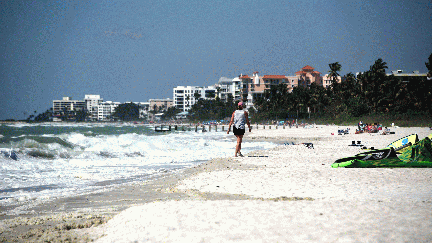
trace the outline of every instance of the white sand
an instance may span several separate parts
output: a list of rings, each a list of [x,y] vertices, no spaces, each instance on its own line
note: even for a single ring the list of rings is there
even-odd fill
[[[176,188],[181,191],[196,190],[200,192],[242,194],[257,198],[301,197],[315,199],[296,201],[251,200],[222,200],[214,201],[192,200],[156,202],[128,209],[115,217],[104,226],[94,230],[103,231],[105,235],[97,242],[274,242],[432,242],[432,168],[400,168],[396,169],[384,168],[331,168],[331,164],[337,159],[353,155],[359,152],[361,148],[348,146],[353,141],[360,141],[367,147],[383,148],[392,141],[416,132],[421,140],[432,132],[429,128],[393,128],[395,135],[362,134],[337,135],[337,130],[347,128],[334,126],[319,126],[311,129],[298,128],[271,130],[254,130],[248,137],[257,139],[268,138],[290,141],[294,138],[314,143],[314,149],[309,149],[302,145],[281,146],[264,154],[269,157],[252,157],[236,158],[234,162],[243,165],[254,165],[258,169],[248,170],[231,170],[203,172],[180,182]],[[350,127],[353,134],[355,127]]]

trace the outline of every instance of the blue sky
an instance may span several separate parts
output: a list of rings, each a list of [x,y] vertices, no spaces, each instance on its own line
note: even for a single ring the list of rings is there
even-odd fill
[[[342,66],[341,74],[368,70],[377,58],[382,58],[388,65],[388,71],[399,69],[409,72],[417,70],[423,73],[427,71],[425,63],[432,52],[432,2],[428,0],[420,1],[390,1],[382,0],[360,1],[321,1],[317,0],[265,1],[250,0],[220,1],[83,1],[19,1],[9,0],[0,2],[1,19],[0,34],[0,78],[2,93],[0,97],[0,119],[23,119],[34,112],[40,113],[52,107],[52,101],[67,96],[77,99],[83,99],[85,94],[100,94],[104,100],[119,101],[146,101],[152,98],[172,98],[172,89],[179,85],[191,85],[202,86],[216,84],[221,76],[232,78],[241,74],[251,74],[256,70],[262,75],[292,75],[308,64],[323,74],[329,73],[328,63],[339,62]]]

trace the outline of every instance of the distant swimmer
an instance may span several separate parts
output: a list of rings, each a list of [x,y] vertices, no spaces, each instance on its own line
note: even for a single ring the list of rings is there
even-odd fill
[[[248,112],[244,111],[243,108],[243,104],[241,101],[238,103],[238,107],[237,110],[233,112],[227,133],[228,135],[229,133],[233,124],[234,124],[233,128],[233,132],[234,134],[237,138],[237,143],[235,153],[235,157],[239,156],[242,157],[244,156],[241,153],[241,145],[243,136],[245,132],[245,124],[247,124],[249,129],[249,132],[251,132],[251,128],[250,123],[248,117]]]

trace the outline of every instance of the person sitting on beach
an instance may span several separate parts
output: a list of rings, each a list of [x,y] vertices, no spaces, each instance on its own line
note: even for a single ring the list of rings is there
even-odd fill
[[[381,134],[384,135],[390,134],[390,128],[389,130],[386,126],[385,128]]]
[[[369,132],[370,128],[370,126],[367,122],[364,127],[364,131],[367,132]]]
[[[244,111],[243,108],[243,103],[240,101],[238,104],[238,108],[237,110],[233,112],[227,133],[228,135],[229,133],[233,124],[234,124],[233,128],[233,132],[234,134],[237,138],[237,143],[235,151],[235,156],[236,158],[238,154],[240,157],[244,157],[243,156],[240,151],[241,149],[241,145],[243,136],[245,132],[245,122],[248,126],[249,130],[249,132],[251,132],[251,128],[250,123],[248,117],[248,112]]]
[[[369,133],[377,133],[378,131],[377,126],[374,124],[373,123],[370,127]]]
[[[359,121],[358,126],[358,131],[362,131],[363,129],[363,125],[362,121]]]

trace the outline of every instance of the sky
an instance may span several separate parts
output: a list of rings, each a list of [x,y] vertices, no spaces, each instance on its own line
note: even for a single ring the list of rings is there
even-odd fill
[[[154,1],[51,1],[9,0],[0,2],[0,90],[0,119],[24,119],[35,112],[41,113],[52,107],[52,101],[67,96],[83,101],[85,94],[99,94],[105,101],[132,102],[143,102],[157,98],[173,98],[173,88],[180,86],[206,86],[216,84],[220,77],[233,78],[241,74],[251,74],[256,70],[261,75],[284,75],[291,76],[308,64],[324,75],[330,71],[328,64],[338,62],[342,65],[341,75],[367,71],[379,57],[388,65],[388,71],[401,69],[408,73],[416,70],[427,73],[425,63],[432,52],[432,0],[417,1],[379,0],[362,1],[338,0],[242,0],[224,1],[220,0]]]

